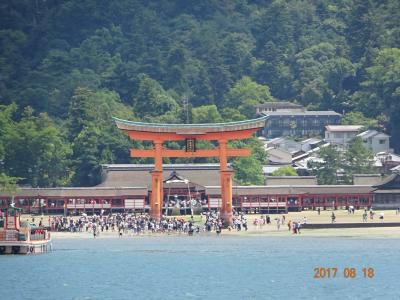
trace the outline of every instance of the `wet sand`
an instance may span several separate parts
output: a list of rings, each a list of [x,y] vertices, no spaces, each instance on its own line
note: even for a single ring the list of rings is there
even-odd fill
[[[295,235],[288,231],[286,226],[278,230],[271,225],[270,228],[256,229],[251,228],[247,231],[229,231],[225,229],[222,231],[221,236],[260,236],[283,237],[296,237],[301,238],[302,236],[321,237],[343,237],[366,238],[400,238],[400,228],[388,227],[373,228],[329,229],[303,229],[300,234]],[[92,233],[82,232],[75,233],[65,232],[51,232],[52,240],[57,239],[73,238],[82,239],[93,239]],[[183,234],[173,233],[169,234],[165,233],[147,233],[138,235],[129,233],[123,235],[122,238],[139,238],[145,236],[159,237],[178,236],[186,237],[188,234]],[[120,238],[117,232],[105,232],[99,234],[95,239],[114,238]],[[216,235],[215,231],[210,233],[201,232],[199,235],[203,236]]]

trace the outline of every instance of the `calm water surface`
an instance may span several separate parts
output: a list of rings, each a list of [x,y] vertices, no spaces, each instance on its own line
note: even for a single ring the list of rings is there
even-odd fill
[[[134,237],[93,239],[61,239],[53,241],[54,251],[50,254],[31,256],[0,256],[1,281],[0,279],[1,299],[180,299],[377,299],[400,299],[400,239],[320,238],[294,237],[273,238],[269,237],[213,237]],[[338,267],[336,279],[321,279],[317,280],[313,278],[315,267]],[[343,270],[347,267],[355,267],[357,271],[357,279],[344,279]],[[376,275],[371,279],[363,279],[362,267],[373,267]]]

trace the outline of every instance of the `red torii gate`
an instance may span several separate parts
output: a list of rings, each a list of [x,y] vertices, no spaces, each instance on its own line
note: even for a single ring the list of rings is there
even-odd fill
[[[163,157],[219,157],[220,162],[221,194],[221,216],[227,224],[231,224],[232,220],[232,175],[233,171],[228,168],[227,161],[227,157],[238,156],[247,156],[251,155],[251,149],[248,148],[236,149],[227,148],[227,144],[229,140],[236,140],[250,138],[254,132],[265,126],[265,122],[266,116],[261,118],[243,121],[224,123],[196,124],[163,124],[136,122],[114,118],[117,127],[127,133],[132,140],[143,140],[152,141],[154,146],[153,149],[141,150],[143,149],[131,149],[130,156],[138,158],[150,157],[155,159],[155,169],[151,171],[152,179],[152,192],[150,202],[150,213],[153,218],[160,220],[162,214],[163,190]],[[214,149],[196,149],[196,140],[214,140],[218,142],[218,148]],[[177,150],[167,149],[163,147],[163,143],[167,141],[185,141],[186,145],[185,150]]]

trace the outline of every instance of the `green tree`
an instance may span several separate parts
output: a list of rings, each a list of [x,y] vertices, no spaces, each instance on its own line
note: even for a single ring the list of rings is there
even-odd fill
[[[73,148],[74,168],[73,184],[76,186],[92,186],[99,183],[100,169],[99,145],[101,141],[101,134],[99,129],[93,126],[89,126],[84,128],[78,135],[75,139]]]
[[[355,68],[351,62],[346,58],[337,54],[344,51],[339,47],[327,42],[323,42],[308,48],[295,55],[296,61],[294,67],[296,77],[294,83],[294,87],[301,96],[300,101],[306,105],[312,104],[324,109],[330,108],[343,109],[343,103],[346,103],[348,97],[343,86],[346,79],[355,74]]]
[[[259,84],[255,82],[249,77],[245,76],[234,85],[227,94],[224,100],[224,106],[237,109],[240,113],[248,118],[254,117],[255,113],[255,105],[267,102],[275,101],[271,94],[269,90],[268,86]]]
[[[113,116],[127,119],[135,119],[133,114],[120,100],[116,93],[104,90],[95,92],[88,89],[78,89],[71,102],[69,123],[73,148],[71,159],[71,167],[73,171],[72,181],[74,185],[81,186],[88,186],[97,184],[100,179],[100,164],[111,163],[125,163],[129,162],[129,149],[131,144],[127,136],[120,132],[116,127],[112,118]]]
[[[267,163],[267,156],[262,142],[253,136],[252,138],[244,140],[238,140],[230,141],[229,147],[236,148],[242,148],[247,147],[251,149],[251,156],[247,157],[243,157],[232,159],[232,163],[235,171],[235,179],[242,184],[247,185],[263,185],[265,182],[263,174],[262,166]]]
[[[256,158],[252,156],[248,157],[241,157],[235,161],[233,167],[235,171],[235,180],[239,182],[240,184],[245,185],[261,185],[265,184],[265,181],[262,170],[262,166]]]
[[[4,158],[6,150],[6,139],[9,135],[13,129],[14,123],[13,118],[12,120],[13,114],[17,111],[17,107],[15,103],[7,106],[1,105],[0,106],[0,163],[1,161],[0,168],[0,172],[3,171],[3,166]]]
[[[222,122],[222,120],[221,116],[218,111],[217,107],[214,105],[206,105],[195,108],[192,109],[192,122],[197,124],[204,123],[217,123]]]
[[[338,173],[341,169],[342,165],[342,157],[340,152],[334,147],[330,145],[321,149],[318,153],[318,159],[309,161],[308,166],[312,171],[312,172],[317,178],[318,184],[327,185],[338,184]]]
[[[92,108],[96,107],[93,98],[93,92],[86,88],[77,88],[71,100],[68,116],[69,114],[69,132],[72,137],[76,136],[82,131],[84,127],[88,126],[89,124],[98,120],[98,110]]]
[[[4,140],[5,151],[4,160],[4,168],[6,173],[11,176],[18,177],[22,177],[21,183],[30,185],[35,187],[40,186],[44,187],[49,186],[57,186],[67,184],[69,180],[68,163],[68,158],[70,154],[70,147],[61,131],[51,119],[44,112],[35,117],[33,110],[29,107],[24,110],[23,118],[20,121],[15,123],[12,129],[5,135]]]
[[[296,170],[293,167],[289,166],[284,166],[286,167],[282,167],[276,170],[271,173],[271,176],[298,176],[298,174]]]
[[[345,172],[345,178],[347,182],[351,183],[354,174],[369,174],[374,172],[374,166],[373,153],[363,145],[363,141],[360,137],[356,137],[350,141],[347,149],[344,155],[344,161],[343,168]]]
[[[389,131],[392,136],[398,136],[400,133],[400,48],[390,48],[388,49],[382,49],[377,55],[373,62],[373,65],[367,69],[367,77],[363,84],[365,90],[356,96],[357,106],[368,116],[375,117],[382,112],[389,116]],[[400,149],[400,143],[399,139],[392,139],[392,145],[396,150]]]
[[[151,119],[172,112],[179,116],[179,106],[175,100],[166,92],[164,90],[158,82],[145,75],[143,75],[140,80],[139,87],[137,92],[134,98],[134,110],[144,118],[146,117]]]
[[[368,129],[376,129],[379,127],[378,124],[378,120],[376,119],[365,117],[363,113],[358,111],[353,111],[355,112],[350,112],[345,114],[340,122],[344,125],[361,125]]]
[[[221,114],[222,117],[225,122],[229,122],[240,121],[246,120],[247,118],[245,115],[241,114],[241,113],[238,109],[232,108],[227,107],[227,108],[222,109]]]
[[[6,174],[2,173],[0,173],[0,191],[12,196],[13,198],[18,188],[17,184],[18,182],[21,178],[8,176]]]

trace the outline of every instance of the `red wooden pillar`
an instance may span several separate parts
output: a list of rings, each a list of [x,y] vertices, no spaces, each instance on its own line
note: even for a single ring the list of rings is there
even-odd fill
[[[64,202],[64,206],[63,204],[64,208],[64,216],[68,215],[67,214],[67,207],[68,199],[67,198],[63,198]]]
[[[222,199],[221,208],[221,217],[224,221],[226,226],[232,225],[233,216],[232,201],[232,177],[233,171],[227,170],[225,171],[221,171],[221,189],[224,190],[221,194],[222,194],[221,201]]]
[[[288,212],[288,197],[286,194],[284,197],[285,205],[285,210],[287,214]]]
[[[221,193],[221,198],[222,202],[221,207],[221,217],[224,221],[226,226],[232,225],[233,218],[232,199],[232,176],[233,172],[228,169],[227,160],[227,140],[221,139],[218,141],[219,145],[219,149],[220,171]]]
[[[45,202],[45,206],[46,212],[48,215],[49,211],[49,208],[48,197],[46,197],[44,198]]]
[[[153,140],[154,145],[155,155],[154,157],[155,161],[155,167],[153,171],[151,171],[152,181],[152,194],[150,202],[150,213],[152,218],[158,221],[160,220],[162,216],[163,194],[163,179],[162,156],[162,140]]]
[[[302,211],[303,205],[303,196],[301,195],[299,195],[298,200],[298,206],[300,209],[300,211]]]

